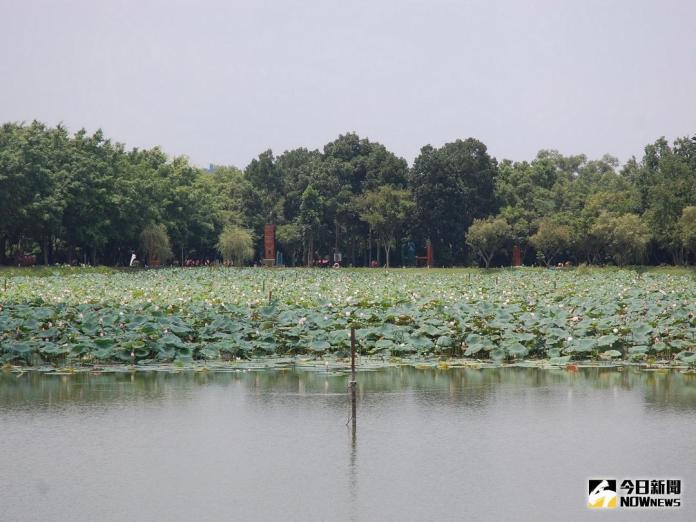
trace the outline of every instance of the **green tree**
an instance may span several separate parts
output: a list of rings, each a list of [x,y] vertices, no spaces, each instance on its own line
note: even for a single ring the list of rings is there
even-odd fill
[[[461,240],[474,219],[488,216],[495,213],[497,209],[494,193],[494,182],[497,170],[496,161],[488,155],[486,146],[476,139],[470,138],[449,143],[437,150],[429,145],[422,148],[420,154],[416,159],[411,172],[410,185],[416,204],[416,220],[421,236],[425,239],[430,239],[433,245],[435,254],[441,264],[449,265],[464,259],[463,244]]]
[[[318,228],[321,222],[321,217],[323,209],[323,202],[319,192],[310,185],[305,190],[302,195],[299,217],[299,223],[303,234],[304,244],[305,262],[306,266],[311,266],[314,259],[314,243]]]
[[[144,253],[149,264],[154,264],[158,262],[165,262],[171,259],[172,255],[169,237],[165,226],[161,224],[148,224],[143,230],[140,235],[140,242],[141,248]]]
[[[696,206],[687,206],[682,211],[682,215],[679,221],[679,229],[681,242],[686,252],[696,256]]]
[[[508,206],[503,208],[498,216],[506,221],[509,226],[510,232],[510,238],[513,244],[520,247],[522,261],[524,259],[529,246],[529,240],[536,230],[536,219],[534,213],[521,207],[512,207]]]
[[[625,214],[619,216],[605,212],[600,215],[592,228],[593,235],[598,238],[604,249],[607,253],[619,266],[642,261],[650,238],[649,230],[637,214]]]
[[[254,257],[253,238],[251,232],[246,229],[232,225],[226,225],[219,237],[216,247],[218,251],[226,262],[232,262],[233,265],[240,266]]]
[[[485,219],[475,219],[467,231],[466,242],[481,259],[484,263],[486,268],[489,268],[491,261],[495,254],[503,248],[511,236],[511,229],[507,222],[502,218],[495,218],[490,217]]]
[[[530,242],[537,250],[543,254],[543,260],[547,267],[551,265],[558,257],[567,250],[571,243],[571,230],[569,226],[556,223],[547,219],[542,221],[539,225],[538,231],[530,238]]]
[[[248,220],[256,233],[260,236],[264,225],[268,223],[278,223],[282,216],[284,196],[282,171],[278,169],[276,159],[271,150],[267,150],[251,161],[245,170],[245,178],[249,184],[245,191],[244,199],[248,216]]]
[[[655,142],[645,147],[645,154],[640,165],[630,164],[627,168],[627,175],[631,177],[636,185],[641,197],[643,216],[658,247],[670,256],[673,263],[683,265],[685,252],[680,236],[679,222],[683,208],[696,204],[696,139],[678,138],[671,147],[663,137]]]
[[[278,226],[276,230],[276,238],[286,255],[286,262],[292,266],[296,266],[298,260],[303,247],[303,238],[302,227],[296,221]]]
[[[412,212],[415,206],[410,193],[406,190],[398,189],[383,185],[377,189],[366,193],[359,201],[361,219],[367,223],[376,234],[385,251],[387,269],[390,267],[390,253],[396,242],[396,236]]]

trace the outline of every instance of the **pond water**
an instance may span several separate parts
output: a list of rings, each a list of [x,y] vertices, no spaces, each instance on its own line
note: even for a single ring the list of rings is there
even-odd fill
[[[588,478],[682,478],[682,508],[670,510],[614,510],[611,519],[694,520],[696,497],[696,375],[580,367],[577,372],[521,368],[436,370],[403,367],[358,373],[357,429],[352,429],[346,376],[316,371],[272,370],[232,373],[154,372],[62,375],[0,373],[0,520],[436,520],[586,520],[605,517],[585,507]]]

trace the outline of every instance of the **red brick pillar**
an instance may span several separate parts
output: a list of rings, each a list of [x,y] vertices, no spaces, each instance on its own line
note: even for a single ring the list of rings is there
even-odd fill
[[[271,262],[272,265],[275,261],[275,225],[271,224],[266,224],[264,228],[264,261],[267,263]]]

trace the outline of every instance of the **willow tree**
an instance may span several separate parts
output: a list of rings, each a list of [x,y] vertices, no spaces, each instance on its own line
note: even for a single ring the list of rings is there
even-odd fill
[[[253,259],[254,254],[253,241],[253,237],[250,231],[246,229],[228,224],[223,230],[219,237],[216,247],[218,251],[226,262],[230,262],[236,266],[241,266],[246,262]]]
[[[170,240],[165,226],[161,224],[148,224],[143,230],[140,235],[140,245],[149,264],[155,264],[159,262],[165,262],[172,258],[172,252],[170,244]]]

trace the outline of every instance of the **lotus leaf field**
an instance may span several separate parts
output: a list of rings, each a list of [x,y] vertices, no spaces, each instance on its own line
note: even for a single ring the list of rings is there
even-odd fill
[[[667,361],[671,364],[692,365],[696,363],[695,279],[689,276],[639,272],[631,270],[552,270],[522,269],[495,271],[403,269],[390,270],[218,268],[146,270],[37,277],[11,277],[0,281],[0,362],[15,365],[83,366],[120,363],[145,365],[178,362],[241,360],[273,356],[337,359],[350,355],[350,327],[354,326],[360,355],[390,358],[423,359],[438,357],[506,362],[541,359],[560,365],[576,360]]]

